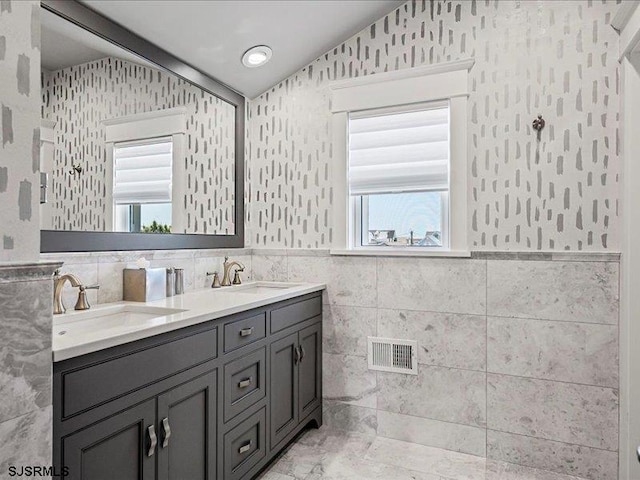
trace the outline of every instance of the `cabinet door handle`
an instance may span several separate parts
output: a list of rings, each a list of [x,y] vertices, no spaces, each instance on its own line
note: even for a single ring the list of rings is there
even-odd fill
[[[252,443],[252,441],[250,440],[239,448],[238,452],[240,453],[238,454],[243,454],[247,452],[251,449]]]
[[[163,440],[162,447],[165,448],[169,446],[169,439],[171,435],[171,429],[169,423],[168,417],[166,417],[162,420],[163,432]]]
[[[250,377],[243,380],[242,380],[238,383],[238,387],[242,389],[247,387],[251,385],[252,381],[252,377]]]
[[[305,356],[305,352],[303,346],[301,345],[299,346],[300,352],[300,360],[298,361],[302,362]]]
[[[156,446],[157,446],[157,438],[154,425],[150,425],[147,429],[147,431],[149,438],[150,443],[149,448],[147,454],[148,458],[154,455]]]
[[[245,337],[251,335],[253,332],[253,327],[248,327],[250,328],[244,328],[239,331],[241,337]]]
[[[294,365],[299,363],[300,359],[300,353],[297,346],[294,346]]]

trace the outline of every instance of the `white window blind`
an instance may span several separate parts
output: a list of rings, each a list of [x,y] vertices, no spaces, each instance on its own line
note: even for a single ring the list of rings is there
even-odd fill
[[[114,179],[113,198],[115,204],[160,203],[171,202],[172,194],[172,153],[173,145],[172,138],[164,138],[132,143],[114,144]]]
[[[428,109],[379,115],[351,114],[349,121],[349,187],[351,195],[363,195],[417,191],[441,191],[449,189],[449,107],[446,105]]]

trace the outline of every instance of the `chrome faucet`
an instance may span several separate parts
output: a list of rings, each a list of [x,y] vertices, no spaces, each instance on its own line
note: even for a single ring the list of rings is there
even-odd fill
[[[241,280],[238,272],[243,272],[245,267],[240,262],[234,261],[229,262],[229,258],[228,255],[225,259],[223,266],[224,268],[223,278],[220,286],[229,286],[233,284],[237,285],[241,284]],[[239,267],[235,270],[235,274],[232,283],[229,273],[232,266],[236,266]]]
[[[75,310],[86,310],[91,308],[86,296],[86,290],[91,289],[98,289],[99,285],[86,286],[82,284],[78,277],[70,273],[62,274],[61,276],[59,270],[54,273],[54,314],[62,314],[66,312],[66,308],[63,301],[62,296],[63,289],[66,281],[69,281],[72,286],[79,289],[78,299],[75,306]]]

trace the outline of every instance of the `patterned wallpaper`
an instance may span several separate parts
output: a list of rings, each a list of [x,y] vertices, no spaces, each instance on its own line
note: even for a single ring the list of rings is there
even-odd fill
[[[38,179],[39,162],[40,132],[39,127],[40,81],[40,7],[37,1],[18,1],[0,0],[0,205],[0,261],[33,261],[39,257]]]
[[[187,107],[185,168],[187,194],[183,200],[186,219],[185,233],[233,233],[234,202],[235,124],[235,110],[233,106],[176,77],[149,67],[109,57],[100,60],[43,74],[42,109],[43,118],[55,121],[55,168],[52,173],[53,189],[51,193],[54,228],[58,230],[79,230],[102,231],[106,229],[104,213],[106,208],[104,179],[106,166],[105,131],[103,120],[156,110],[182,106]],[[85,170],[79,178],[69,175],[73,164],[81,164]]]
[[[315,248],[332,244],[331,209],[332,204],[330,121],[328,85],[331,81],[473,57],[476,61],[471,74],[469,142],[469,247],[476,250],[619,250],[619,85],[617,55],[618,36],[609,24],[616,7],[615,1],[471,1],[410,1],[252,101],[248,107],[249,143],[249,225],[246,242],[254,246]],[[538,141],[530,123],[539,113],[548,121]]]

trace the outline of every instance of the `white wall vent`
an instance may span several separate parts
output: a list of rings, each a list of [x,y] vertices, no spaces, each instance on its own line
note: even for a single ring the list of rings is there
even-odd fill
[[[374,337],[368,337],[368,368],[371,370],[417,375],[417,341]]]

